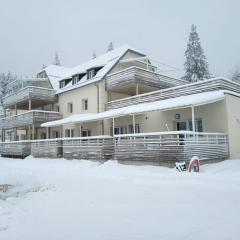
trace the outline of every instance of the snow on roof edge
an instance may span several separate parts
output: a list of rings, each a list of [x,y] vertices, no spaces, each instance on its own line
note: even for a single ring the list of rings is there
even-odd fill
[[[225,98],[225,91],[220,90],[218,91],[201,93],[184,96],[173,98],[152,102],[139,104],[126,107],[120,108],[98,113],[80,114],[76,114],[66,118],[59,120],[44,123],[40,126],[45,127],[57,126],[72,123],[96,121],[109,118],[118,117],[126,115],[141,114],[147,112],[155,111],[160,110],[164,111],[171,110],[178,108],[184,108],[192,106],[199,106],[203,105],[208,104],[222,100]]]

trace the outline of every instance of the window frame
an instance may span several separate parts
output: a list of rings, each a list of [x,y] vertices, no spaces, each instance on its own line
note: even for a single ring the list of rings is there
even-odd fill
[[[67,113],[69,113],[69,114],[73,113],[73,104],[74,103],[71,102],[67,103]]]
[[[89,108],[87,107],[89,106],[88,102],[88,98],[84,98],[83,100],[82,98],[82,110],[84,111],[88,111]]]

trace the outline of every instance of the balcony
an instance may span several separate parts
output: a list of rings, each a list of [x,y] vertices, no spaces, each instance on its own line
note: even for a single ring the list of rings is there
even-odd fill
[[[52,89],[43,88],[39,87],[29,86],[22,89],[17,92],[10,95],[4,97],[3,100],[3,104],[4,108],[13,108],[17,103],[18,108],[25,109],[29,109],[29,101],[32,108],[36,108],[41,106],[45,104],[54,103],[56,100],[56,91]]]
[[[158,101],[171,98],[195,94],[203,92],[222,90],[230,91],[240,94],[240,84],[226,79],[219,78],[209,79],[210,80],[200,81],[195,83],[191,83],[174,87],[168,88],[147,93],[125,98],[120,99],[108,102],[106,108],[108,110],[124,107],[137,104]]]
[[[185,83],[187,83],[185,81],[172,78],[165,76],[160,74],[155,71],[148,70],[140,67],[134,66],[132,66],[125,69],[109,75],[106,78],[106,89],[109,91],[124,92],[124,90],[128,89],[136,85],[136,84],[140,85],[144,85],[145,88],[155,89],[164,88],[175,86]]]
[[[52,103],[56,101],[56,96],[55,98],[56,91],[52,89],[51,83],[50,83],[48,79],[44,78],[37,78],[35,79],[19,79],[12,82],[7,85],[7,89],[6,90],[7,94],[6,95],[3,99],[3,107],[6,108],[14,108],[16,104],[18,108],[25,109],[29,109],[36,108],[44,104],[48,104]]]
[[[6,129],[17,128],[27,126],[31,124],[34,124],[39,125],[45,122],[62,119],[61,118],[61,114],[58,112],[50,111],[32,110],[33,111],[28,111],[24,113],[13,116],[0,119],[0,128],[2,129]]]

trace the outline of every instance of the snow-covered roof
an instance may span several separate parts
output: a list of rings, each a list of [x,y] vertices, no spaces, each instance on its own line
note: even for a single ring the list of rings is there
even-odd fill
[[[111,69],[118,61],[128,50],[133,51],[145,56],[145,54],[138,50],[128,45],[124,45],[119,47],[88,61],[75,67],[69,68],[64,67],[56,65],[50,65],[38,72],[40,73],[45,71],[51,83],[52,87],[60,93],[74,89],[88,84],[102,80],[102,79]],[[93,78],[87,80],[87,77],[85,76],[76,84],[72,85],[72,82],[70,82],[64,87],[60,89],[59,86],[59,81],[61,80],[68,79],[77,74],[87,73],[87,70],[94,68],[99,68],[102,67]]]
[[[40,71],[39,73],[43,72],[45,71],[48,77],[53,88],[53,89],[58,90],[59,88],[59,80],[63,78],[70,70],[70,68],[63,67],[63,66],[54,65],[50,65]]]
[[[100,67],[102,67],[92,79],[88,80],[86,78],[81,80],[80,82],[74,85],[73,86],[71,82],[65,86],[66,87],[60,89],[57,93],[61,93],[67,91],[80,87],[87,84],[102,80],[102,79],[112,68],[118,61],[128,50],[136,52],[144,56],[146,55],[139,51],[128,45],[124,45],[122,46],[97,57],[86,62],[73,68],[66,72],[62,79],[66,79],[71,77],[76,74],[83,73],[90,69]]]
[[[41,125],[43,127],[49,127],[62,125],[72,123],[88,122],[92,121],[96,121],[104,119],[119,117],[127,115],[140,114],[147,112],[155,111],[160,110],[164,111],[173,109],[184,108],[192,106],[198,106],[207,104],[219,101],[224,99],[225,95],[225,91],[219,90],[220,91],[207,92],[190,95],[173,98],[152,102],[139,104],[121,108],[111,110],[99,113],[80,114],[76,114],[66,118],[60,120],[48,122]]]

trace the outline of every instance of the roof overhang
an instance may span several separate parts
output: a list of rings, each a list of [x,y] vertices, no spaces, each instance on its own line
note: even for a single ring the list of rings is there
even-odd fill
[[[44,127],[49,127],[58,126],[66,124],[71,124],[85,122],[92,122],[101,120],[106,119],[115,118],[130,115],[136,115],[154,111],[165,111],[183,108],[188,108],[188,107],[205,105],[223,100],[225,97],[225,91],[215,91],[213,92],[207,92],[190,95],[173,98],[152,102],[139,104],[121,108],[111,110],[99,113],[80,114],[76,114],[66,118],[60,120],[43,123],[41,126]]]

